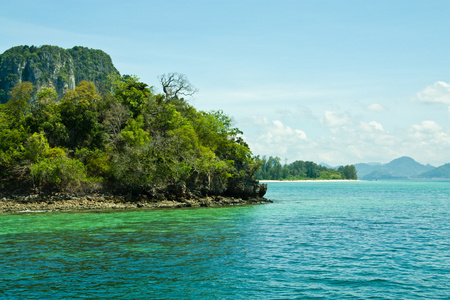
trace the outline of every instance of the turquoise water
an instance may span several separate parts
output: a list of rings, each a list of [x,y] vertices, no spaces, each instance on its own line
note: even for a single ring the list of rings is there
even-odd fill
[[[274,200],[273,204],[241,207],[123,211],[96,213],[33,213],[0,215],[0,299],[52,299],[71,298],[94,299],[116,298],[127,299],[151,298],[164,299],[426,299],[450,299],[450,182],[362,182],[301,182],[270,183],[267,197]]]

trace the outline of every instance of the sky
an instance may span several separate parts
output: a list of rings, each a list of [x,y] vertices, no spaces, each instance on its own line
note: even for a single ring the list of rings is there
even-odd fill
[[[410,156],[420,163],[440,166],[450,161],[450,0],[356,0],[173,0],[169,1],[65,0],[0,0],[0,53],[19,45],[54,45],[66,48],[81,46],[102,50],[109,54],[120,73],[135,75],[158,91],[158,76],[172,72],[185,74],[198,93],[188,101],[199,110],[222,110],[234,120],[255,155],[277,156],[288,163],[298,160],[326,163],[333,166],[358,163],[379,162],[385,163],[402,156]]]

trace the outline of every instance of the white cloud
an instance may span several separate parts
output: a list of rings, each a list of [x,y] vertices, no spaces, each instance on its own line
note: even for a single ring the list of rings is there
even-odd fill
[[[280,120],[276,120],[272,122],[273,126],[269,128],[266,132],[265,138],[267,142],[272,143],[291,142],[295,142],[301,140],[306,140],[306,134],[304,131],[297,129],[293,129],[288,126],[285,126]]]
[[[352,123],[349,117],[348,116],[339,114],[333,111],[325,111],[324,115],[321,119],[321,123],[326,126],[329,127],[339,127],[347,125],[351,125]]]
[[[412,131],[424,133],[434,133],[442,131],[442,126],[441,126],[434,121],[430,120],[429,120],[421,122],[422,123],[418,125],[412,125],[411,130],[412,128]]]
[[[372,122],[362,122],[361,121],[360,126],[362,130],[367,132],[378,131],[384,132],[385,131],[382,125],[382,124],[379,123],[375,121],[371,121]]]
[[[380,104],[378,103],[374,103],[367,106],[368,110],[376,112],[382,112],[386,111],[386,108]]]
[[[450,147],[450,137],[443,127],[434,121],[428,120],[420,123],[412,125],[407,131],[403,140],[402,148],[406,153],[410,153],[416,160],[431,163],[438,161],[442,164],[442,162],[449,162],[448,151]]]
[[[436,123],[435,121],[428,120],[422,122],[419,124],[412,125],[408,131],[408,137],[410,142],[417,145],[426,145],[430,147],[433,147],[435,151],[437,149],[434,147],[450,147],[450,138],[444,130],[442,126]],[[445,152],[444,148],[442,148]]]
[[[255,124],[258,125],[266,125],[270,123],[268,119],[265,117],[258,117],[254,116],[252,117],[253,119]]]
[[[328,109],[313,111],[318,114],[321,110],[321,118],[314,119],[294,118],[295,114],[293,109],[292,114],[287,113],[281,118],[272,118],[268,116],[250,119],[255,127],[253,134],[246,136],[246,140],[255,155],[277,156],[290,162],[297,160],[320,162],[336,165],[366,162],[380,162],[385,163],[402,156],[409,156],[422,163],[430,163],[437,166],[449,162],[448,150],[450,146],[450,132],[446,119],[442,120],[435,119],[434,115],[422,114],[415,117],[427,118],[418,121],[411,117],[408,121],[401,120],[402,115],[395,115],[393,120],[387,116],[379,115],[376,120],[367,119],[367,115],[341,111],[334,106]],[[447,115],[448,104],[442,112]],[[398,107],[392,106],[392,110]]]
[[[397,137],[385,131],[381,123],[374,121],[370,122],[360,122],[359,126],[345,127],[339,128],[332,132],[331,136],[322,136],[319,140],[317,152],[321,153],[321,158],[325,158],[327,152],[329,158],[326,162],[333,164],[343,164],[373,161],[379,160],[381,156],[396,158],[395,147],[399,142]]]
[[[289,127],[279,120],[275,120],[260,126],[261,131],[256,136],[248,137],[249,145],[255,154],[280,157],[282,159],[286,158],[291,162],[298,160],[310,160],[318,163],[325,162],[334,165],[364,162],[377,161],[386,163],[393,159],[403,156],[410,156],[422,163],[430,163],[437,166],[449,162],[448,150],[450,146],[450,133],[440,124],[432,120],[427,120],[411,125],[407,128],[397,129],[392,132],[385,129],[382,123],[377,121],[359,121],[358,126],[349,126],[333,127],[328,133],[315,137],[308,137],[304,131]]]
[[[434,83],[434,84],[427,87],[423,90],[418,93],[417,94],[418,99],[423,102],[430,103],[439,103],[450,104],[450,84],[445,82],[439,81]]]
[[[260,133],[256,136],[247,138],[246,141],[249,143],[252,150],[255,154],[278,156],[285,158],[290,157],[293,150],[303,146],[309,143],[306,133],[299,129],[294,129],[284,124],[279,120],[275,120],[271,122],[264,122],[268,119],[255,119],[254,117],[255,122],[260,128]]]

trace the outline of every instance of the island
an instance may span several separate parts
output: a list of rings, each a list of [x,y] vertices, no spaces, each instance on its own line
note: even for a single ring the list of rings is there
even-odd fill
[[[265,156],[261,157],[256,155],[255,159],[261,166],[255,173],[256,179],[261,180],[294,181],[299,180],[357,180],[358,178],[356,169],[354,165],[347,165],[334,168],[317,164],[311,161],[306,161],[298,160],[288,164],[286,161],[283,166],[279,157]]]
[[[196,91],[183,74],[171,73],[160,76],[161,94],[135,76],[121,75],[114,67],[109,56],[102,51],[79,47],[67,50],[54,46],[18,46],[0,55],[0,212],[36,210],[54,210],[176,207],[235,205],[271,202],[264,197],[268,186],[255,179],[255,173],[261,165],[241,136],[242,132],[234,126],[232,119],[220,110],[208,112],[196,110],[186,99]]]

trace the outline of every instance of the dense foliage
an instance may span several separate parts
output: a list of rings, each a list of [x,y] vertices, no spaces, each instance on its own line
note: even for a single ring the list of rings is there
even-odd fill
[[[295,180],[312,179],[316,180],[343,179],[357,179],[357,173],[355,167],[352,165],[340,166],[337,170],[318,165],[316,163],[308,161],[296,161],[290,164],[286,164],[282,165],[279,157],[272,157],[266,158],[264,155],[261,159],[259,156],[256,158],[261,167],[255,174],[257,180]]]
[[[81,81],[75,90],[70,90],[59,100],[56,91],[47,87],[35,93],[31,83],[25,82],[13,88],[10,94],[11,99],[5,104],[0,104],[0,189],[12,191],[31,189],[37,191],[91,191],[105,189],[128,193],[151,194],[154,189],[172,187],[188,187],[193,194],[206,195],[226,193],[230,183],[245,182],[253,178],[258,165],[245,142],[239,137],[240,131],[233,127],[231,119],[221,111],[209,112],[198,111],[183,99],[176,96],[156,94],[151,87],[132,76],[115,77],[111,93],[99,94],[93,82]]]

